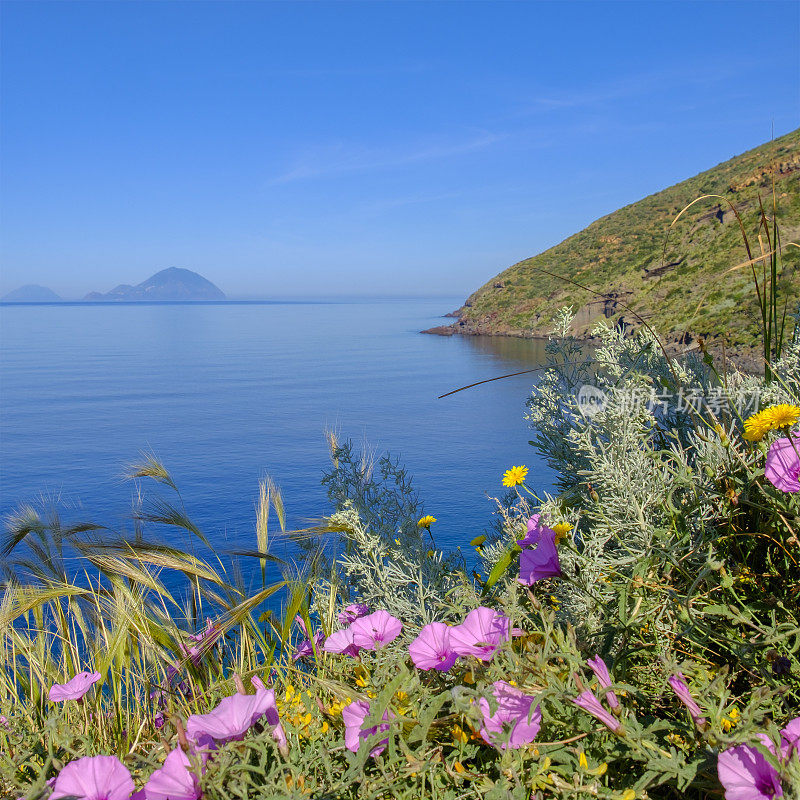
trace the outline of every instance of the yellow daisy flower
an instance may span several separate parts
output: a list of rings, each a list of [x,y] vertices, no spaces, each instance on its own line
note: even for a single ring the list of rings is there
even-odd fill
[[[569,523],[563,522],[555,524],[552,528],[555,534],[555,544],[558,545],[574,527]]]
[[[430,528],[431,525],[437,521],[434,517],[430,515],[426,515],[419,519],[416,525],[420,528]]]
[[[338,699],[334,700],[329,709],[328,712],[331,716],[335,716],[341,714],[343,708],[349,704],[345,702]]]
[[[457,724],[452,727],[452,737],[455,744],[466,744],[469,738],[466,732]]]
[[[749,441],[759,441],[770,431],[789,427],[800,421],[800,407],[787,404],[781,404],[769,407],[751,416],[744,421],[744,438]]]
[[[504,473],[502,482],[504,486],[511,488],[524,483],[528,470],[527,466],[521,465],[523,466],[513,466]]]
[[[726,733],[730,731],[737,723],[740,715],[738,710],[735,706],[734,708],[732,708],[727,717],[723,718],[721,722],[722,728]]]

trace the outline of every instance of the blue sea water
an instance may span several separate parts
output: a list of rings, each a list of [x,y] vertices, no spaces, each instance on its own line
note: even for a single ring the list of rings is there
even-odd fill
[[[22,503],[57,502],[69,519],[92,519],[129,532],[136,485],[124,479],[125,466],[137,460],[141,451],[151,451],[166,465],[180,489],[188,514],[217,548],[253,548],[258,480],[269,473],[283,491],[289,528],[301,527],[331,511],[319,478],[330,463],[324,433],[326,427],[367,446],[378,456],[389,451],[405,463],[428,512],[438,518],[434,530],[439,546],[469,550],[469,541],[490,525],[504,469],[522,463],[530,467],[529,486],[547,490],[554,478],[530,445],[524,404],[535,374],[489,383],[440,400],[436,396],[469,383],[543,364],[543,342],[502,338],[421,335],[420,330],[444,322],[440,315],[460,304],[457,298],[299,303],[6,305],[0,308],[0,513],[6,515]]]

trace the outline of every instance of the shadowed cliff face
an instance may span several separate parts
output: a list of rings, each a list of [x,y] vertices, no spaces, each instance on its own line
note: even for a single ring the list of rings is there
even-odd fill
[[[545,336],[551,331],[554,311],[565,304],[577,310],[572,332],[586,337],[597,321],[606,318],[634,328],[640,325],[637,313],[669,340],[683,345],[699,336],[725,343],[733,352],[745,355],[758,339],[759,315],[751,266],[740,266],[749,259],[732,205],[738,210],[754,256],[761,254],[758,238],[761,203],[768,217],[772,217],[773,179],[782,246],[800,236],[800,129],[600,219],[549,250],[511,266],[473,293],[461,308],[452,313],[458,321],[429,332],[528,337]],[[800,303],[799,250],[784,248],[779,286],[790,314]],[[672,220],[691,202],[707,194],[720,195],[696,202],[671,229]],[[760,280],[762,265],[757,265]]]
[[[84,299],[103,301],[115,300],[124,301],[170,301],[193,300],[226,300],[225,295],[218,287],[198,274],[189,270],[173,267],[161,271],[136,286],[122,284],[107,293],[91,292]]]

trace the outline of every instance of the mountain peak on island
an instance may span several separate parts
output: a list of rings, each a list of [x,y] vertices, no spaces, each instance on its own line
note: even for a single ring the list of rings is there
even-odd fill
[[[136,286],[121,284],[107,293],[91,292],[83,299],[95,301],[122,301],[126,302],[147,301],[196,301],[225,300],[226,296],[217,286],[197,273],[184,268],[172,267],[160,271]]]
[[[37,303],[43,303],[58,302],[63,299],[49,288],[34,284],[30,284],[21,287],[10,292],[1,298],[2,302]]]

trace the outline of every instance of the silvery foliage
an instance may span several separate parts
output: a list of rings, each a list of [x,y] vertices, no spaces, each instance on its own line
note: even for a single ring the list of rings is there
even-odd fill
[[[666,430],[684,437],[691,426],[691,415],[673,402],[662,402],[663,397],[676,396],[679,388],[686,394],[707,392],[711,387],[711,376],[698,357],[691,355],[679,364],[666,358],[653,334],[644,329],[632,337],[602,321],[591,332],[600,342],[591,359],[586,356],[585,349],[567,333],[573,317],[570,307],[557,314],[555,332],[546,347],[550,368],[543,372],[528,402],[528,418],[536,432],[534,444],[558,473],[560,487],[571,494],[587,482],[586,472],[591,469],[595,448],[609,450],[609,456],[626,452],[632,441],[655,436],[663,440]],[[581,411],[577,398],[585,385],[600,391],[607,400],[606,408],[590,418]]]
[[[797,404],[800,400],[800,338],[796,338],[785,346],[781,357],[770,366],[774,377],[768,384],[759,376],[736,372],[731,373],[727,377],[732,391],[737,391],[747,395],[757,395],[760,399],[760,405],[764,407],[775,404],[790,403]]]
[[[644,329],[631,337],[601,321],[592,332],[600,340],[593,359],[576,360],[582,349],[567,333],[572,317],[568,308],[558,314],[556,332],[547,347],[550,366],[533,389],[526,417],[536,431],[535,446],[560,476],[560,497],[545,496],[539,510],[550,525],[565,520],[573,523],[572,546],[559,548],[565,580],[554,582],[551,588],[560,614],[589,635],[612,623],[621,583],[652,577],[647,566],[682,560],[681,569],[698,568],[707,557],[691,548],[717,516],[720,476],[731,473],[732,462],[751,466],[758,456],[732,440],[732,431],[742,428],[737,414],[707,406],[692,411],[679,398],[719,396],[721,383],[699,356],[689,355],[679,361],[667,358],[653,334]],[[729,395],[736,391],[761,398],[762,405],[789,401],[797,396],[800,352],[792,345],[776,368],[777,379],[766,387],[762,378],[733,373],[723,379]],[[605,396],[605,406],[589,417],[582,412],[576,397],[584,383],[599,388]],[[664,608],[636,608],[656,629],[666,616]],[[520,536],[520,523],[510,516],[508,538]],[[486,554],[488,570],[501,551],[498,546]],[[691,505],[691,513],[680,512]]]
[[[462,571],[449,568],[442,552],[432,549],[422,552],[403,546],[399,539],[388,541],[365,523],[351,501],[347,499],[341,509],[329,518],[330,523],[344,530],[351,546],[338,557],[337,566],[343,582],[352,592],[349,602],[354,599],[369,606],[372,610],[383,609],[404,622],[404,627],[415,629],[435,620],[454,619],[461,613],[454,608],[459,597],[470,593]]]
[[[334,450],[334,468],[322,480],[337,511],[328,519],[329,525],[341,532],[342,545],[335,563],[335,580],[339,589],[339,607],[355,601],[367,604],[370,608],[387,610],[413,629],[434,620],[456,618],[458,604],[474,598],[474,590],[466,580],[459,554],[445,554],[437,548],[431,534],[416,524],[424,512],[409,477],[397,461],[388,456],[381,457],[376,464],[356,454],[351,443]]]

